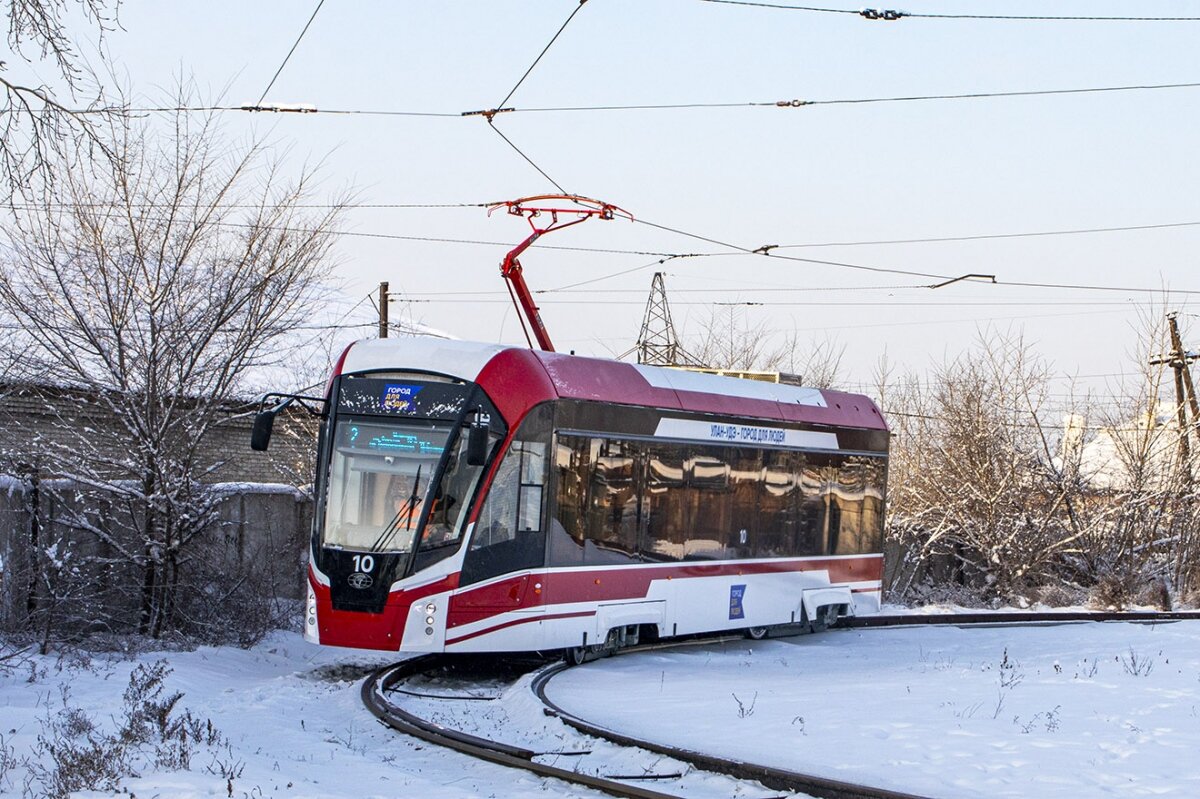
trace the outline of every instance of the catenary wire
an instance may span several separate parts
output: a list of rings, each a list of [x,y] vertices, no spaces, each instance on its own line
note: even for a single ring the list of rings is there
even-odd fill
[[[1059,236],[1183,228],[1200,226],[1200,221],[1185,221],[1180,222],[1071,229],[987,234],[899,239],[818,242],[778,245],[776,249],[887,245],[950,242]]]
[[[489,119],[489,128],[495,132],[502,139],[519,155],[539,173],[558,189],[561,194],[567,194],[565,189],[506,136]]]
[[[583,113],[750,108],[793,109],[812,106],[857,105],[929,101],[944,101],[1167,90],[1200,88],[1200,81],[1140,84],[1052,89],[931,94],[918,94],[872,97],[815,99],[790,99],[765,101],[710,102],[590,105],[576,106],[543,106],[504,108],[503,114]],[[493,112],[442,112],[409,110],[322,108],[311,106],[292,108],[281,106],[262,106],[261,102],[254,105],[230,106],[170,106],[87,109],[74,109],[71,113],[82,114],[111,113],[118,110],[128,113],[195,113],[230,112],[319,114],[329,116],[375,116],[453,118],[461,119],[473,116],[483,116],[491,122]]]
[[[326,0],[318,0],[317,5],[295,41],[260,97],[256,105],[261,105],[267,94],[274,85],[277,79],[295,51]]]
[[[1200,21],[1200,17],[1192,16],[1116,16],[1072,15],[1021,15],[942,13],[917,13],[889,10],[832,8],[741,0],[700,0],[704,2],[717,4],[803,12],[840,14],[858,16],[873,20],[880,19],[891,21],[908,18],[929,19],[1008,21],[1090,21],[1139,22],[1191,22]]]
[[[770,251],[774,247],[766,246],[753,250],[698,234],[636,218],[635,221],[655,228],[737,250],[743,253],[785,260],[881,273],[891,273],[942,280],[959,279],[955,276],[943,275],[915,271],[848,263],[843,261],[803,258],[797,256],[779,255]],[[1003,280],[995,279],[990,284],[1020,287],[1123,292],[1182,294],[1186,295],[1200,294],[1200,290],[1135,287]]]
[[[634,219],[640,224],[735,250],[731,253],[705,253],[706,257],[742,255],[755,255],[774,259],[880,273],[887,273],[946,280],[953,276],[835,261],[774,254],[761,248],[757,251],[709,237],[641,219]],[[1017,287],[1180,295],[1198,295],[1200,290],[1192,289],[1157,288],[1002,280],[996,279],[994,283],[984,284]],[[510,242],[459,239],[352,231],[331,230],[329,235],[394,240],[510,247]],[[572,247],[546,245],[544,249],[612,254],[628,254],[662,258],[680,254],[662,252]],[[243,228],[255,227],[248,223],[219,221],[211,223],[216,226]],[[261,228],[279,232],[296,231],[303,232],[302,229],[268,225]],[[926,284],[918,288],[931,288]]]
[[[578,0],[578,3],[571,13],[525,72],[496,108],[502,108],[522,84],[546,53],[585,4],[588,0]]]
[[[775,245],[772,249],[786,249],[914,244],[1064,236],[1174,229],[1200,227],[1200,220],[1033,231],[921,237],[896,239],[838,240]],[[465,209],[495,207],[500,201],[489,202],[415,203],[386,202],[380,203],[301,203],[290,206],[301,209],[386,210],[427,209]],[[46,207],[63,208],[106,208],[110,203],[57,202],[34,204],[23,203],[11,204],[6,206],[23,210],[35,210]],[[659,255],[665,258],[720,256],[734,253],[694,253],[678,254],[625,250],[601,250],[621,254]],[[259,208],[256,203],[217,203],[212,207],[227,208]],[[446,239],[438,239],[449,243],[494,244],[498,246],[505,243]],[[149,203],[135,203],[130,207],[143,208],[157,207]],[[538,244],[540,248],[551,249],[555,247]]]

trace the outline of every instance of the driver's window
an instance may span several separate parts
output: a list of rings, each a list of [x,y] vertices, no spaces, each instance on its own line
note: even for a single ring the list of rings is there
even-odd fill
[[[546,463],[552,408],[547,404],[533,410],[522,424],[498,468],[476,521],[460,579],[460,584],[468,584],[505,573],[544,565],[545,535],[543,523],[543,509]]]

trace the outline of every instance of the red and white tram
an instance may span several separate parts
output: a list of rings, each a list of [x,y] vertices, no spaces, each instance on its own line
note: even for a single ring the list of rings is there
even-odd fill
[[[628,643],[647,633],[663,637],[736,628],[757,636],[777,625],[829,623],[839,615],[878,611],[883,567],[882,535],[888,432],[878,408],[864,396],[503,346],[428,338],[357,341],[343,353],[329,386],[321,426],[305,627],[306,639],[327,645],[418,652],[566,650],[572,658]]]

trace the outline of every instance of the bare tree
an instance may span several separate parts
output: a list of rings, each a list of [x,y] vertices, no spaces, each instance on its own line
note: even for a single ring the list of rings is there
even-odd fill
[[[33,58],[50,69],[57,82],[51,85],[39,79],[31,68],[15,76],[12,60],[0,61],[0,86],[3,90],[3,100],[0,104],[0,166],[5,188],[0,195],[10,197],[44,185],[51,174],[48,169],[67,147],[83,142],[102,150],[105,144],[95,125],[106,117],[121,116],[120,106],[108,107],[102,90],[68,33],[68,18],[73,16],[89,30],[102,36],[116,25],[117,0],[8,0],[8,43],[13,57],[20,63],[31,64]]]
[[[1063,436],[1046,412],[1049,370],[1019,335],[992,333],[981,335],[977,349],[934,369],[926,385],[913,374],[889,390],[888,413],[896,435],[889,475],[889,535],[924,561],[939,555],[957,565],[958,579],[979,582],[990,596],[1006,596],[1025,585],[1045,578],[1065,553],[1075,549],[1082,534],[1077,511],[1079,487],[1076,465],[1062,457]]]
[[[696,343],[688,348],[698,361],[709,368],[752,371],[782,371],[800,375],[805,385],[820,388],[831,388],[838,382],[845,346],[827,334],[810,342],[803,342],[795,330],[773,344],[772,332],[764,322],[750,323],[744,312],[732,306],[712,307],[700,322],[701,332]]]
[[[201,483],[219,464],[203,457],[203,442],[227,416],[230,403],[243,397],[256,371],[286,364],[298,325],[313,318],[323,294],[340,207],[314,213],[304,208],[313,191],[311,174],[286,181],[261,144],[231,148],[211,118],[176,116],[166,137],[149,120],[111,128],[112,162],[93,163],[76,147],[71,161],[59,161],[60,177],[39,207],[19,210],[4,230],[9,246],[0,259],[0,311],[17,320],[21,335],[7,352],[42,398],[57,430],[39,447],[40,469],[59,480],[59,524],[90,559],[113,571],[103,589],[116,587],[135,608],[136,629],[152,636],[187,627],[194,614],[228,599],[232,586],[184,586],[190,558],[213,521],[216,501]]]
[[[1092,518],[1077,567],[1096,584],[1099,603],[1118,606],[1146,596],[1148,586],[1162,586],[1149,600],[1162,604],[1166,585],[1185,595],[1200,587],[1200,495],[1194,446],[1188,447],[1189,427],[1182,423],[1174,397],[1169,400],[1169,366],[1159,357],[1169,346],[1162,308],[1153,305],[1142,314],[1138,331],[1138,350],[1131,354],[1138,369],[1133,380],[1123,382],[1113,392],[1121,401],[1099,414],[1100,425],[1086,452],[1089,499],[1087,511]]]

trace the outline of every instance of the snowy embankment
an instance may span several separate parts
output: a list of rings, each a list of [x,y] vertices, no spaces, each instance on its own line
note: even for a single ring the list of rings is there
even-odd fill
[[[712,643],[605,659],[558,675],[548,686],[553,700],[584,717],[636,736],[757,762],[941,797],[1200,796],[1200,772],[1192,764],[1200,743],[1200,622],[1158,625],[1100,624],[981,628],[928,627],[838,631],[790,639]],[[125,750],[133,776],[123,776],[112,786],[141,797],[349,797],[418,796],[434,799],[521,795],[598,796],[415,742],[379,726],[359,703],[359,684],[369,670],[397,656],[317,647],[282,632],[249,651],[227,648],[142,655],[134,659],[33,658],[0,678],[0,796],[46,796],[54,759],[37,741],[70,730],[75,741],[100,740],[127,723],[124,695],[133,673],[167,661],[162,698],[181,691],[170,718],[190,713],[198,731],[186,754],[151,740]],[[552,730],[524,728],[547,723],[523,679],[512,685],[479,686],[497,702],[466,702],[462,714],[436,701],[409,700],[420,710],[477,733],[552,750],[564,746]],[[113,789],[76,793],[78,797],[113,796]],[[220,734],[217,740],[201,727],[209,720]]]
[[[214,745],[203,742],[192,744],[188,768],[156,762],[154,742],[141,745],[129,765],[141,776],[121,778],[118,790],[141,797],[248,797],[341,798],[417,796],[429,799],[530,795],[598,797],[595,793],[573,789],[422,744],[381,727],[362,706],[358,695],[362,677],[376,666],[396,661],[396,655],[365,653],[312,646],[295,634],[281,633],[253,649],[203,648],[193,652],[152,653],[131,660],[33,658],[11,674],[0,675],[0,797],[47,796],[51,790],[30,772],[28,759],[49,770],[53,758],[38,749],[37,738],[51,729],[50,721],[62,721],[64,705],[81,710],[96,724],[95,740],[123,725],[125,693],[132,671],[166,660],[171,670],[164,682],[165,694],[183,692],[171,715],[177,719],[185,709],[200,722],[211,720],[224,739]],[[75,792],[75,797],[113,797],[113,790]],[[87,738],[74,726],[76,742]]]
[[[1200,749],[1200,622],[1156,625],[1086,623],[1033,627],[973,628],[937,627],[841,631],[772,641],[721,644],[605,660],[563,673],[549,684],[548,696],[568,711],[633,736],[754,762],[939,797],[1200,796],[1200,770],[1194,767],[1194,753]]]

